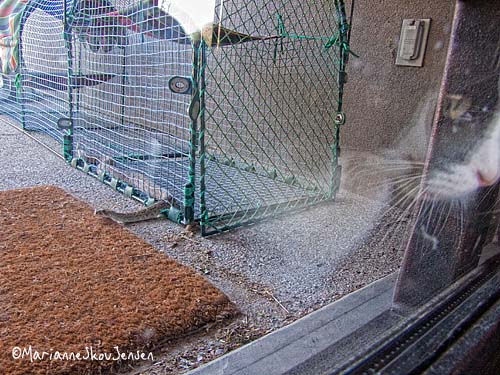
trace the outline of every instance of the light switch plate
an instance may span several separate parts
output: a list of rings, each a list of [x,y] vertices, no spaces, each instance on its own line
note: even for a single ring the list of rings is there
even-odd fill
[[[431,19],[404,19],[402,25],[396,60],[396,65],[418,67],[422,67],[426,49],[430,26]]]

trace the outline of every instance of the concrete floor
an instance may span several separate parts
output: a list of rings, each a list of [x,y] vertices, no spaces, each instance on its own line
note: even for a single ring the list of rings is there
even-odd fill
[[[165,220],[145,222],[128,226],[130,230],[176,260],[193,268],[206,277],[226,294],[241,310],[242,316],[229,324],[170,344],[159,351],[160,361],[147,367],[147,373],[180,373],[191,369],[263,335],[284,326],[325,305],[397,270],[400,264],[404,243],[404,232],[394,227],[401,214],[397,209],[389,212],[387,205],[382,201],[341,190],[336,200],[299,213],[283,216],[220,235],[204,238],[197,236],[189,239],[182,235],[183,228]],[[0,117],[0,174],[0,190],[50,184],[59,186],[97,209],[110,208],[126,211],[141,208],[139,204],[117,193],[96,180],[68,166],[63,160],[11,126],[13,122],[5,117]],[[220,334],[233,329],[232,342],[222,339]],[[44,143],[57,147],[49,138]]]

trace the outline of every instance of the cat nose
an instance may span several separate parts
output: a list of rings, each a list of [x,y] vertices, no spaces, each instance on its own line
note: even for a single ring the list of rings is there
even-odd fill
[[[484,187],[493,185],[499,178],[499,172],[492,169],[488,170],[489,169],[478,169],[476,173],[478,181],[480,187]]]

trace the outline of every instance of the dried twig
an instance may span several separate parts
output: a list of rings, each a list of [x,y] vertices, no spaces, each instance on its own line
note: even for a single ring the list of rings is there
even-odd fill
[[[153,252],[152,253],[148,253],[136,255],[129,256],[132,258],[146,257],[151,256],[157,254]]]
[[[267,290],[266,290],[263,292],[267,294],[287,313],[288,314],[290,314],[289,310],[287,310],[285,306],[277,299],[271,291]]]
[[[261,291],[257,289],[250,289],[256,293],[263,295],[266,295],[272,298],[287,314],[290,314],[289,310],[278,300],[270,290],[266,289],[262,291]]]

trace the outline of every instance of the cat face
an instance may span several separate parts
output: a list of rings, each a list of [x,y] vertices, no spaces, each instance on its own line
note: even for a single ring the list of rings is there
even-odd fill
[[[451,199],[464,197],[476,191],[480,188],[494,185],[500,178],[500,110],[497,110],[488,122],[487,126],[483,126],[482,132],[477,132],[476,138],[480,138],[477,143],[468,149],[466,144],[464,157],[461,162],[441,163],[439,167],[430,168],[429,176],[424,186],[426,191],[436,198],[447,199]]]

